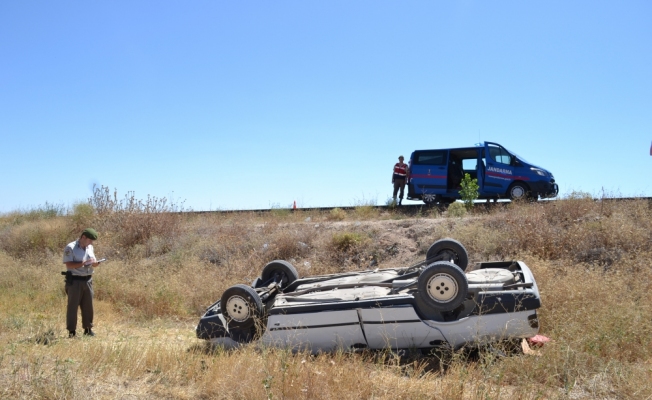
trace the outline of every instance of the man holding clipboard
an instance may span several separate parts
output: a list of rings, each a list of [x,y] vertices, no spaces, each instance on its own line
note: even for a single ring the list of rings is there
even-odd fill
[[[83,231],[78,240],[72,242],[67,245],[64,250],[63,262],[66,266],[67,270],[64,274],[66,275],[66,282],[65,289],[68,299],[66,319],[67,329],[70,337],[76,337],[77,313],[77,309],[81,307],[82,321],[82,326],[84,330],[84,335],[89,336],[95,335],[92,330],[93,322],[93,296],[92,275],[95,269],[103,260],[97,261],[94,254],[93,243],[98,238],[98,234],[93,228],[88,228]]]

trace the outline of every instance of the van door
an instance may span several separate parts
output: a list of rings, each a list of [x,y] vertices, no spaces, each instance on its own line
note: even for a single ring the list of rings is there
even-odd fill
[[[498,144],[489,142],[485,142],[485,155],[486,167],[483,186],[484,192],[489,194],[504,195],[507,191],[514,179],[514,168],[512,165],[513,156],[504,148]]]
[[[445,194],[447,189],[448,155],[448,150],[420,150],[413,153],[411,161],[410,172],[410,183],[413,185],[415,194],[421,198],[425,195],[440,195]]]
[[[479,189],[480,195],[484,197],[485,174],[486,166],[485,155],[484,157],[485,152],[485,148],[478,148],[478,157],[476,166],[477,176],[477,181]]]

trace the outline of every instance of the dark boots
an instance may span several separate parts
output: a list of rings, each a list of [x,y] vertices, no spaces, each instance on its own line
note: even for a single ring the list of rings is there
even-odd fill
[[[91,328],[85,328],[84,331],[83,335],[92,337],[96,335],[95,334],[92,330]],[[76,337],[76,331],[69,331],[69,338],[73,338]]]

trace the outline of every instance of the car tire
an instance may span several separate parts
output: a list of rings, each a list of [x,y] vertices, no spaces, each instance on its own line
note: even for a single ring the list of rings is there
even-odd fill
[[[223,293],[220,303],[222,314],[226,320],[228,327],[243,329],[250,328],[261,322],[262,317],[264,313],[264,307],[261,299],[257,292],[251,287],[246,285],[238,284],[229,288]]]
[[[422,271],[418,279],[418,294],[426,306],[432,310],[440,312],[451,311],[460,306],[464,301],[468,292],[468,284],[464,272],[456,265],[452,263],[443,261],[439,261],[431,264]]]
[[[515,182],[510,185],[508,190],[507,195],[512,201],[523,200],[529,200],[532,196],[530,189],[525,183],[521,182]]]
[[[431,245],[426,254],[426,261],[431,263],[437,261],[448,261],[453,263],[459,267],[463,272],[467,269],[469,260],[468,253],[464,246],[459,242],[450,238],[445,238],[437,241]]]
[[[422,199],[426,206],[431,207],[435,205],[440,202],[440,196],[435,194],[423,194]]]
[[[286,287],[298,279],[299,279],[299,275],[295,267],[289,262],[282,260],[274,260],[265,265],[261,274],[261,280],[263,283],[268,281],[276,275],[279,280],[280,278],[280,285],[282,289]]]

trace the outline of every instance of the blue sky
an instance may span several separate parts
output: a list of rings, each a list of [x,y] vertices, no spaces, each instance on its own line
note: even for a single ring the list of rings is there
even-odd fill
[[[296,202],[299,207],[346,206],[369,202],[384,203],[391,194],[391,169],[400,153],[407,157],[415,149],[471,146],[485,140],[497,142],[554,173],[563,195],[575,191],[633,196],[652,196],[650,147],[652,143],[652,3],[648,1],[559,1],[537,2],[511,1],[188,1],[37,2],[28,1],[0,1],[0,212],[29,209],[47,203],[69,206],[89,198],[93,184],[116,188],[120,197],[132,190],[138,198],[165,197],[195,210],[281,208]]]

